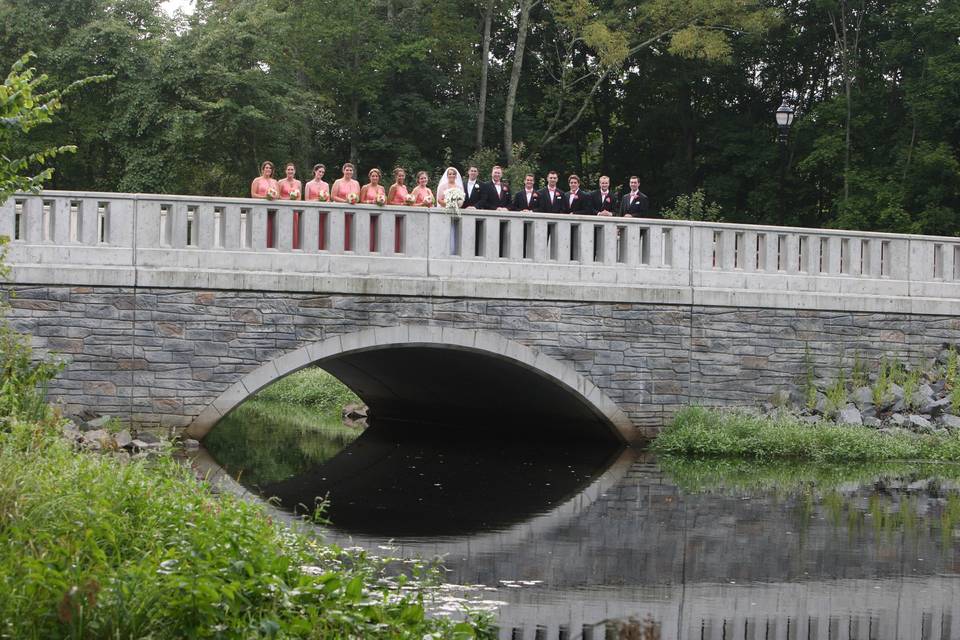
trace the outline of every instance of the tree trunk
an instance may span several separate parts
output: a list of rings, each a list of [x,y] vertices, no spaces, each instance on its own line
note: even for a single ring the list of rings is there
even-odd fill
[[[481,76],[480,81],[476,135],[475,147],[478,151],[483,147],[483,143],[485,122],[485,114],[487,95],[487,89],[489,65],[489,53],[491,38],[491,29],[494,0],[488,0],[484,16],[482,51]]]
[[[505,104],[504,123],[504,154],[508,166],[512,161],[513,131],[513,118],[516,100],[516,95],[521,74],[529,21],[529,13],[538,0],[520,0],[520,7],[517,39],[514,54],[514,60]]]

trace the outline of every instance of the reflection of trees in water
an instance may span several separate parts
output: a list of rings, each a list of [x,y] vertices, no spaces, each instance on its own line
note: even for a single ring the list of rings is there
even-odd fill
[[[942,551],[953,545],[954,532],[960,528],[960,465],[900,461],[876,463],[814,464],[789,461],[760,462],[736,459],[697,460],[664,456],[658,462],[683,491],[690,493],[714,493],[729,496],[752,496],[759,492],[773,495],[777,500],[793,500],[802,535],[821,512],[836,529],[843,528],[852,539],[866,531],[874,532],[876,543],[893,542],[901,533],[914,542],[924,536],[935,540],[939,535]]]
[[[360,435],[361,431],[343,425],[338,412],[323,412],[308,407],[262,400],[249,400],[232,412],[214,428],[203,442],[213,456],[232,476],[239,477],[247,486],[259,486],[276,482],[295,476],[312,466],[329,460]]]

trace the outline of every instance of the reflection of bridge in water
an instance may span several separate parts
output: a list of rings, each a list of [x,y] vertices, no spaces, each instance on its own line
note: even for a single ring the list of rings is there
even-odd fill
[[[400,450],[352,456],[347,448],[338,465],[309,474],[333,482],[331,500],[337,504],[336,478],[357,477],[361,468],[375,480],[350,482],[343,499],[366,502],[328,534],[336,541],[370,547],[391,546],[399,556],[444,557],[450,583],[500,585],[497,593],[484,595],[507,602],[498,615],[502,638],[550,638],[605,637],[605,621],[653,616],[667,638],[862,639],[960,638],[960,551],[955,532],[942,530],[943,498],[920,491],[893,494],[888,509],[912,508],[918,516],[916,526],[884,532],[871,527],[867,506],[870,490],[847,490],[843,510],[834,512],[817,499],[807,507],[796,497],[684,494],[657,466],[628,451],[580,485],[575,494],[555,497],[549,504],[527,504],[531,516],[516,522],[501,522],[496,531],[462,531],[427,537],[433,519],[456,517],[455,510],[442,510],[441,501],[422,506],[422,491],[378,491],[399,473],[419,476],[421,484],[455,484],[455,497],[469,508],[488,504],[476,496],[492,494],[505,504],[524,492],[510,492],[510,485],[536,480],[511,474],[519,466],[500,460],[485,475],[448,457],[441,465],[423,448],[406,458]],[[422,529],[399,538],[389,511],[412,514]],[[521,588],[504,587],[502,581],[537,581]],[[347,525],[366,508],[366,517],[356,530]],[[473,483],[453,483],[452,476],[469,475]],[[304,478],[279,483],[287,488],[303,485]],[[515,515],[523,506],[504,504],[504,511]],[[407,469],[416,457],[416,470]]]

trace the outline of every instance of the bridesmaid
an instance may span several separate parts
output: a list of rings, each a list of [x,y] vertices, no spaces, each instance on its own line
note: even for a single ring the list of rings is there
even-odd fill
[[[362,187],[360,191],[360,203],[367,204],[376,204],[377,196],[385,196],[384,187],[380,184],[381,174],[380,170],[376,168],[372,168],[368,174],[370,182]]]
[[[274,167],[273,163],[269,161],[265,161],[261,167],[261,175],[253,180],[251,184],[250,192],[251,198],[266,199],[268,190],[273,189],[279,196],[279,186],[277,180],[272,178]]]
[[[387,204],[392,205],[402,205],[406,204],[406,199],[409,193],[405,184],[405,170],[400,167],[396,167],[393,173],[396,181],[390,187],[387,198]]]
[[[301,181],[295,178],[296,170],[294,163],[288,162],[285,166],[285,178],[279,182],[279,198],[285,200],[300,200],[302,197],[302,185]]]
[[[330,189],[329,184],[322,180],[325,173],[325,165],[321,164],[316,164],[313,168],[314,179],[310,181],[305,185],[304,200],[316,201],[320,200],[320,194],[326,194],[326,199],[329,199]]]
[[[430,207],[434,205],[435,200],[432,192],[427,185],[428,179],[428,175],[424,170],[417,173],[417,186],[413,189],[412,194],[415,198],[414,205]]]
[[[360,187],[359,182],[353,178],[355,170],[353,163],[346,162],[342,167],[343,177],[335,180],[331,188],[331,199],[335,202],[346,203],[348,194],[352,193],[357,194],[359,200]]]

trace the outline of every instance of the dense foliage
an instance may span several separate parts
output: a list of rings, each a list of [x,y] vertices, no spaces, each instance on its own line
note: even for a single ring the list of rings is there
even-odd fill
[[[319,410],[334,413],[339,421],[341,411],[346,404],[361,403],[360,399],[347,387],[336,378],[319,367],[308,367],[273,383],[259,392],[256,397],[257,400],[272,401],[297,405],[307,405]]]
[[[960,4],[925,0],[758,0],[442,0],[364,0],[347,4],[327,0],[198,0],[190,16],[167,17],[157,0],[0,0],[0,59],[9,64],[29,49],[38,52],[37,65],[56,87],[95,73],[113,73],[111,81],[81,88],[82,96],[34,141],[38,149],[70,142],[81,150],[63,161],[52,186],[63,188],[243,195],[262,160],[296,161],[302,178],[314,161],[335,167],[348,158],[359,163],[363,176],[370,166],[436,170],[475,155],[486,165],[497,161],[578,172],[592,189],[600,173],[610,174],[614,187],[636,172],[655,210],[673,205],[675,198],[701,190],[726,220],[954,234],[960,231],[960,121],[956,116],[960,93]],[[798,114],[783,154],[777,143],[773,115],[784,93],[791,95]],[[516,143],[526,143],[522,158],[513,158]]]

